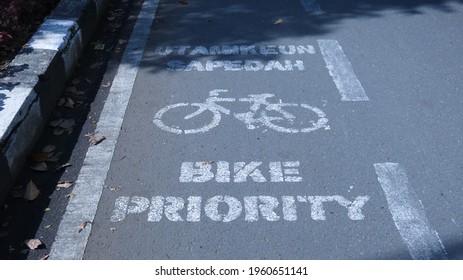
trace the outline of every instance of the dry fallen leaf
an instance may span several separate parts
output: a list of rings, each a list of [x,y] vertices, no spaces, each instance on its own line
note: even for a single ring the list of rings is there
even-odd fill
[[[97,62],[93,64],[88,68],[92,69],[95,69],[100,67],[104,64],[101,62]]]
[[[48,168],[46,163],[44,162],[39,162],[35,164],[30,167],[32,170],[40,172],[44,172],[48,171]]]
[[[49,154],[47,153],[35,153],[31,155],[31,157],[32,161],[36,162],[40,162],[47,161],[49,158]]]
[[[280,24],[284,23],[283,22],[283,20],[281,19],[279,19],[274,22],[275,25]]]
[[[58,188],[66,188],[64,189],[71,187],[73,184],[73,182],[69,181],[59,181],[57,185]]]
[[[112,83],[108,82],[104,84],[103,83],[102,87],[107,88],[111,86],[111,84]]]
[[[121,187],[114,187],[105,185],[104,188],[109,189],[111,191],[117,191],[121,190]]]
[[[59,120],[55,120],[49,123],[50,126],[54,127],[58,127],[63,121],[62,119],[57,119]]]
[[[115,22],[114,23],[110,23],[109,26],[114,29],[117,29],[121,27],[122,25],[121,23]]]
[[[77,88],[74,86],[70,86],[72,87],[68,87],[66,90],[66,92],[72,93],[75,94],[78,92]]]
[[[54,152],[56,150],[56,146],[52,145],[48,145],[46,146],[42,149],[43,154],[44,153],[48,153],[46,154]]]
[[[96,44],[94,48],[96,50],[104,50],[105,48],[105,44]]]
[[[60,158],[60,156],[64,153],[62,152],[58,152],[56,153],[50,153],[49,156],[48,160],[45,161],[49,162],[58,162]]]
[[[32,201],[36,199],[38,196],[40,192],[36,186],[33,182],[34,181],[31,181],[27,184],[24,196],[24,199],[28,201]]]
[[[66,96],[66,100],[64,106],[67,108],[72,108],[70,109],[74,108],[75,103],[71,98],[67,97]]]
[[[26,241],[26,244],[29,249],[34,250],[41,246],[43,243],[38,239],[31,239]]]
[[[55,170],[55,172],[59,171],[65,168],[72,166],[73,165],[69,163],[65,163],[65,164],[58,166]]]
[[[62,119],[62,121],[59,125],[60,128],[67,129],[73,128],[75,124],[75,120],[73,119]]]
[[[45,229],[47,229],[51,228],[52,225],[48,225],[44,226]]]
[[[49,258],[49,254],[48,254],[46,255],[45,255],[38,260],[47,260]]]
[[[65,129],[59,128],[55,128],[53,132],[53,133],[55,136],[59,136],[59,135],[63,134],[64,130]]]
[[[75,198],[76,194],[70,193],[72,194],[67,194],[65,197],[69,199],[71,199]]]
[[[79,84],[80,83],[80,79],[76,78],[74,79],[73,79],[71,83],[75,86]]]
[[[57,103],[57,106],[60,107],[65,104],[66,100],[63,96],[62,98],[59,99]]]
[[[90,221],[84,221],[86,222],[82,222],[79,227],[78,229],[78,233],[79,233],[84,229],[85,229],[88,224],[92,224],[91,223]]]
[[[127,43],[127,40],[121,39],[119,39],[118,42],[119,44],[123,44]]]
[[[88,140],[91,145],[97,145],[105,140],[107,138],[104,136],[95,136],[95,133],[88,133],[84,136],[88,137]]]

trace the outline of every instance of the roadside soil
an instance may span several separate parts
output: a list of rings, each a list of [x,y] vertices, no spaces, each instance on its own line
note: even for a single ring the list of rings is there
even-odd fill
[[[45,18],[57,4],[61,0],[0,0],[0,76],[11,62],[24,44],[26,44],[30,37],[34,34]]]

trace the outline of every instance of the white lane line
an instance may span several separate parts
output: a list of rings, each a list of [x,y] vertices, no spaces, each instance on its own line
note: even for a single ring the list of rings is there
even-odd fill
[[[430,224],[426,216],[425,210],[416,193],[410,188],[405,171],[398,163],[378,163],[374,165],[380,183],[385,194],[392,217],[397,228],[413,259],[421,260],[438,259],[447,259],[447,253],[437,233]]]
[[[322,54],[330,74],[338,90],[342,97],[341,101],[367,101],[369,100],[360,82],[354,72],[352,66],[347,58],[338,42],[335,40],[317,40]]]
[[[99,120],[96,130],[108,139],[97,145],[89,148],[81,170],[73,191],[76,196],[70,200],[58,230],[57,235],[50,252],[50,259],[82,259],[92,227],[91,223],[95,216],[102,191],[110,165],[125,113],[132,91],[138,69],[156,12],[159,0],[145,0],[130,38]],[[85,222],[86,227],[79,232],[79,226]]]
[[[301,3],[305,10],[305,11],[310,12],[320,12],[322,11],[319,4],[318,4],[316,0],[300,0]]]

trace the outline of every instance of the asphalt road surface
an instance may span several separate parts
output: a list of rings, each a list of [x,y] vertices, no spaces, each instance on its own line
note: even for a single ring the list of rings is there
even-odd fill
[[[145,0],[96,129],[96,137],[106,136],[105,140],[89,149],[53,245],[50,258],[123,259],[463,259],[463,182],[462,115],[463,31],[463,6],[461,1],[326,1],[322,0],[264,1],[207,1]]]

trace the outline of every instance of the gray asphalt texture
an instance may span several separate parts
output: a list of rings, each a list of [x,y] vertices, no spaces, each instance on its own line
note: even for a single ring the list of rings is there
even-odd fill
[[[175,0],[161,0],[138,73],[102,195],[83,259],[408,259],[412,258],[396,227],[374,167],[375,163],[398,162],[405,170],[409,183],[425,210],[429,224],[439,235],[449,259],[463,259],[463,193],[461,136],[463,132],[462,104],[463,42],[463,1],[432,0],[385,1],[377,0],[317,1],[323,12],[307,13],[299,1],[189,1],[184,5]],[[5,216],[10,225],[0,232],[10,232],[1,248],[1,258],[22,258],[37,259],[48,253],[71,190],[54,190],[58,180],[76,181],[88,144],[85,134],[93,131],[109,87],[92,88],[76,110],[58,109],[63,115],[74,114],[78,124],[70,136],[59,136],[58,150],[66,151],[57,164],[70,162],[72,167],[56,173],[32,174],[27,165],[16,185],[25,185],[32,178],[42,192],[39,198],[31,203],[10,197]],[[306,104],[320,108],[326,115],[330,129],[288,135],[263,126],[250,130],[232,114],[249,111],[249,104],[237,101],[249,94],[273,93],[272,102]],[[202,103],[212,89],[227,89],[220,97],[235,98],[236,102],[218,103],[231,111],[229,115],[223,114],[219,125],[204,133],[177,135],[161,129],[152,122],[155,114],[166,106],[179,103]],[[200,222],[171,221],[164,215],[160,222],[147,222],[149,209],[140,213],[128,213],[123,221],[111,222],[116,200],[122,196],[151,198],[155,196],[187,198],[191,196],[202,196]],[[237,45],[313,45],[316,54],[253,56],[234,55],[162,56],[155,54],[156,47],[169,45],[210,46]],[[360,102],[343,102],[323,59],[317,40],[337,40],[370,100]],[[166,69],[166,63],[173,60],[200,61],[204,66],[207,60],[259,60],[266,64],[270,61],[301,60],[306,68],[302,71],[224,71],[223,67],[208,71],[171,72]],[[282,196],[337,196],[353,201],[357,196],[370,196],[362,210],[364,220],[351,220],[347,215],[347,209],[334,202],[323,203],[327,220],[312,220],[310,203],[297,202],[297,221],[283,220]],[[92,80],[90,87],[111,83],[121,55],[94,49],[94,44],[89,47],[75,78]],[[213,179],[204,183],[180,182],[182,162],[210,162],[215,173],[219,161],[230,162],[231,183],[219,183]],[[215,196],[232,196],[244,206],[241,215],[229,223],[213,221],[204,212],[206,200]],[[274,212],[281,217],[276,221],[266,221],[262,215],[254,222],[245,221],[244,196],[273,196],[281,203]],[[194,110],[187,106],[170,110],[162,117],[166,124],[192,129],[210,123],[213,114],[206,112],[188,121],[182,118]],[[269,162],[299,161],[300,182],[270,182]],[[249,176],[244,184],[233,182],[234,162],[263,162],[259,168],[268,182],[254,182]],[[122,22],[122,33],[112,33],[112,20],[103,23],[93,41],[103,41],[108,49],[120,39],[127,39],[134,20]],[[296,122],[284,125],[305,128],[317,117],[306,109],[284,107],[296,116]],[[39,238],[46,244],[36,251],[25,250],[24,239]],[[38,143],[37,152],[57,139],[48,128]],[[139,7],[133,2],[130,11],[126,2],[110,9],[122,8],[134,15]],[[90,70],[95,61],[104,61],[104,67]],[[223,202],[217,210],[227,214],[228,207]],[[187,208],[177,212],[186,220]]]
[[[462,43],[463,7],[459,1],[318,1],[324,13],[314,15],[304,11],[300,1],[192,1],[187,5],[178,5],[177,1],[161,1],[135,84],[106,183],[117,190],[104,189],[84,258],[89,259],[409,259],[410,255],[395,226],[372,164],[386,162],[398,162],[406,170],[409,182],[419,197],[430,223],[439,234],[450,258],[463,259],[462,155],[461,136],[463,132],[461,106],[463,102],[461,74],[463,70]],[[354,221],[347,217],[345,208],[330,203],[326,207],[326,221],[311,220],[309,204],[298,204],[298,221],[244,221],[244,210],[240,217],[228,223],[212,221],[202,213],[200,222],[171,222],[164,217],[160,222],[147,222],[147,213],[128,214],[122,222],[110,222],[116,199],[121,196],[133,197],[176,196],[186,199],[190,196],[201,196],[204,200],[219,195],[233,196],[242,202],[244,196],[327,196],[340,195],[350,200],[366,195],[371,198],[362,209],[365,219]],[[262,127],[251,130],[231,115],[223,115],[219,125],[205,133],[178,135],[160,129],[152,121],[157,111],[170,104],[204,102],[212,89],[228,89],[222,97],[242,98],[250,94],[270,93],[275,95],[275,102],[304,103],[322,109],[329,120],[330,130],[321,129],[308,133],[286,134]],[[233,45],[314,45],[316,53],[312,55],[255,57],[264,61],[272,60],[301,59],[305,66],[305,71],[226,71],[222,68],[209,72],[173,72],[165,70],[166,61],[177,59],[191,61],[191,57],[179,56],[162,57],[154,53],[155,47],[173,45]],[[300,161],[299,171],[303,181],[295,183],[253,182],[249,177],[246,183],[218,183],[213,180],[203,183],[181,183],[179,179],[182,162],[214,162],[262,162],[262,174],[268,179],[268,163],[275,161]],[[320,39],[338,40],[370,100],[366,102],[343,102],[326,66],[317,44]],[[249,57],[212,55],[194,58],[203,62],[207,60],[245,60]],[[221,103],[233,112],[246,112],[250,107],[243,103]],[[166,117],[166,121],[181,122],[180,110]],[[185,209],[179,212],[185,218]]]

